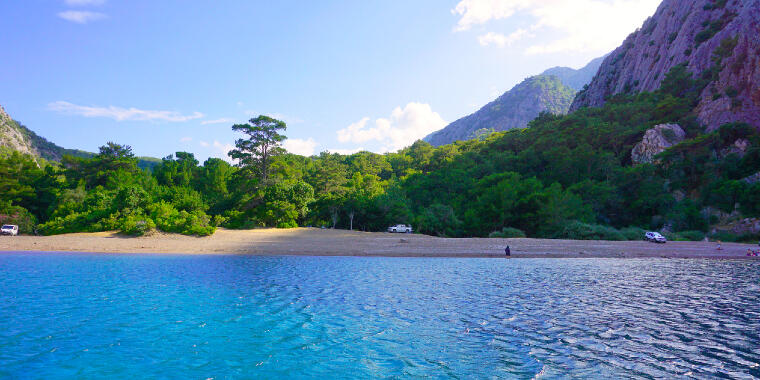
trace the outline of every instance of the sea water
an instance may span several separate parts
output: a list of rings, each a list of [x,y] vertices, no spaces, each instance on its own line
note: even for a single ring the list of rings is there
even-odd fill
[[[760,378],[760,263],[749,261],[595,259],[469,259],[174,255],[0,253],[0,378],[219,379],[250,378],[527,378]]]

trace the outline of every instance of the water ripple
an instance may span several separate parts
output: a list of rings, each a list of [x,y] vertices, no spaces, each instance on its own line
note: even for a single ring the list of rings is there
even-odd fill
[[[760,372],[760,263],[744,261],[664,260],[572,260],[550,259],[520,260],[298,257],[39,254],[0,253],[0,377],[7,378],[275,378],[513,378],[536,379],[573,378],[759,378]]]

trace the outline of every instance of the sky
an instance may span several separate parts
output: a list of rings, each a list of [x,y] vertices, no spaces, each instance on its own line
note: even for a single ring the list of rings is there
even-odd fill
[[[297,154],[310,155],[325,151],[344,153],[366,150],[380,153],[398,150],[463,116],[472,113],[524,79],[553,66],[583,67],[590,60],[612,51],[656,10],[660,0],[393,0],[313,1],[71,0],[21,0],[0,2],[3,29],[0,33],[0,103],[11,116],[40,135],[63,147],[94,151],[109,141],[130,145],[137,156],[164,157],[179,150],[193,153],[202,161],[209,157],[225,158],[239,136],[230,127],[264,113],[287,122],[285,149]]]

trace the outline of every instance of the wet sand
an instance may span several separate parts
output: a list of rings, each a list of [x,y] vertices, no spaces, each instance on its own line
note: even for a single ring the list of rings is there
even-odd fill
[[[643,241],[588,241],[532,239],[441,238],[415,234],[374,233],[310,228],[291,229],[219,230],[213,235],[206,237],[193,237],[174,234],[155,233],[149,236],[129,237],[112,232],[83,233],[48,236],[34,236],[0,237],[0,251],[9,251],[131,253],[231,254],[332,256],[427,257],[505,257],[504,247],[510,245],[513,258],[532,258],[541,257],[564,258],[639,258],[643,257],[664,258],[759,259],[745,256],[748,248],[758,249],[756,245],[732,243],[722,243],[722,250],[716,250],[716,244],[709,242],[669,242],[665,244],[656,244]]]

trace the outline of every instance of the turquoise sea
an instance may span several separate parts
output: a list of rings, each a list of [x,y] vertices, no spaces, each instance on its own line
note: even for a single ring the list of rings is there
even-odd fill
[[[408,378],[583,378],[760,378],[760,261],[589,259],[468,259],[222,256],[183,255],[0,253],[0,378],[19,379],[146,379],[320,378],[325,379]]]

